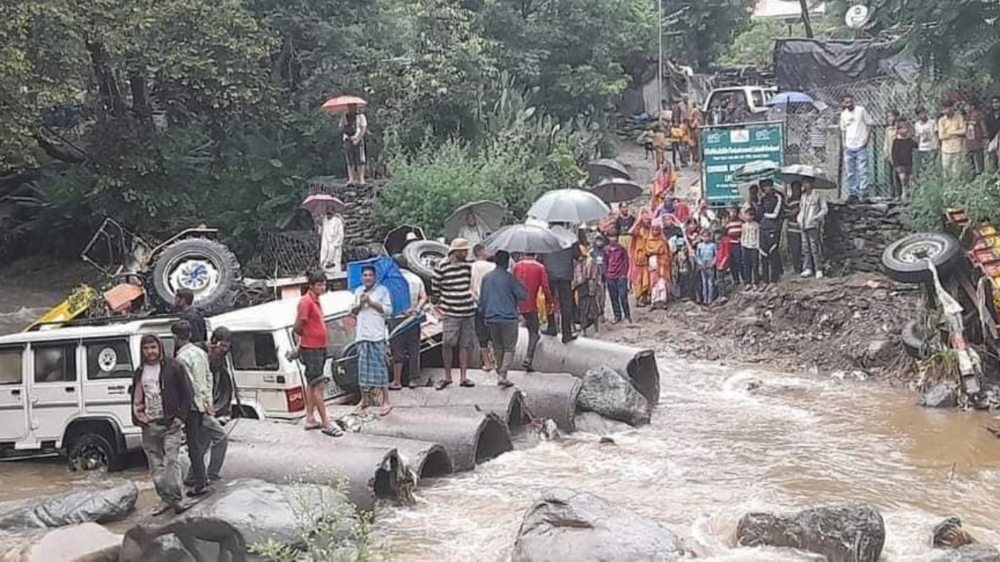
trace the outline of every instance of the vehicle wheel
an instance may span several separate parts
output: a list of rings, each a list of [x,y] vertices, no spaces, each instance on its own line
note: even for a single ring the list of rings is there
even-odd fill
[[[930,347],[928,339],[923,333],[917,321],[910,321],[904,325],[900,335],[901,341],[907,354],[915,359],[924,360],[930,356]]]
[[[178,241],[166,247],[156,259],[153,268],[153,283],[156,294],[166,305],[172,305],[176,291],[183,288],[191,290],[194,294],[196,306],[209,314],[232,306],[240,287],[241,276],[239,262],[233,253],[224,245],[216,241],[202,238],[191,238]]]
[[[447,257],[448,253],[448,246],[439,242],[428,240],[410,242],[403,250],[403,256],[408,268],[426,281],[430,281],[438,263]]]
[[[76,437],[67,447],[67,456],[71,471],[95,471],[100,470],[113,471],[118,469],[119,457],[117,450],[103,435],[96,433],[86,433]]]
[[[889,245],[883,253],[882,262],[887,275],[896,281],[908,283],[917,283],[931,280],[932,276],[924,258],[929,258],[942,277],[946,277],[950,266],[961,253],[961,246],[957,239],[949,235],[940,233],[916,233],[908,236]]]

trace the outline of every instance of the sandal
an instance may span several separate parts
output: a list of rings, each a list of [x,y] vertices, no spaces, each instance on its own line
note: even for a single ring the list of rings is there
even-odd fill
[[[307,431],[311,431],[318,430],[322,428],[321,424],[317,423],[309,424],[311,423],[306,423],[303,428]]]
[[[438,381],[435,385],[435,389],[439,391],[444,389],[451,385],[453,381],[449,379],[444,379]]]
[[[516,383],[514,383],[507,379],[502,379],[498,380],[497,385],[503,389],[506,389],[512,387]]]
[[[322,430],[322,434],[332,437],[342,437],[344,434],[340,427],[334,424],[329,427]]]
[[[476,386],[474,382],[468,379],[461,381],[460,386],[462,387],[469,388],[474,387]]]
[[[402,385],[391,385],[387,388],[391,391],[400,391],[404,388],[403,387]]]

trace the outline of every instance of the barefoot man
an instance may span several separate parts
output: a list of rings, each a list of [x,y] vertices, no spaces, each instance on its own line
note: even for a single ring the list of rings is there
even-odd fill
[[[362,286],[355,289],[355,303],[351,313],[357,320],[355,340],[358,352],[358,383],[361,390],[361,400],[357,408],[359,412],[374,404],[381,404],[380,416],[387,415],[392,409],[389,400],[389,378],[386,360],[386,339],[387,333],[386,318],[392,314],[392,305],[389,291],[383,286],[376,283],[376,271],[373,266],[367,265],[362,268]]]

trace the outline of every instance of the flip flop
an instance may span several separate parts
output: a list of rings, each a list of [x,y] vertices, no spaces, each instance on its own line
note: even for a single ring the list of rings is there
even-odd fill
[[[497,382],[498,386],[504,389],[510,388],[510,387],[514,386],[515,383],[511,382],[512,381],[506,379],[502,379]]]
[[[401,385],[391,385],[387,388],[391,391],[399,391],[403,389],[403,386]]]
[[[379,416],[382,417],[386,416],[393,411],[393,407],[391,405],[387,405],[382,408],[379,413]]]
[[[314,424],[306,424],[303,428],[307,431],[312,431],[322,429],[322,425],[318,423]]]
[[[444,379],[438,381],[435,386],[435,389],[439,391],[444,389],[451,385],[453,381],[451,380]]]
[[[469,388],[474,387],[476,386],[474,382],[468,379],[465,380],[460,383],[461,388],[462,387]]]
[[[342,437],[344,433],[337,425],[332,425],[328,428],[324,428],[322,431],[323,434],[332,437]]]

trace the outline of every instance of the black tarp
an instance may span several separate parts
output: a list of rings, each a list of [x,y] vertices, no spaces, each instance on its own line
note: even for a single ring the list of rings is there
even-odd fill
[[[806,91],[886,76],[890,76],[910,82],[919,70],[919,65],[911,55],[900,52],[899,48],[889,43],[862,40],[845,41],[793,38],[776,39],[773,55],[774,70],[779,89],[783,91]]]

